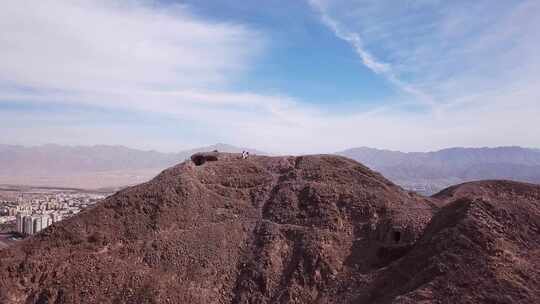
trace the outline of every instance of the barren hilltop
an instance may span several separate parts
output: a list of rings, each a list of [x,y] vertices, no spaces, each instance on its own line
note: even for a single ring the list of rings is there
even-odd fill
[[[168,169],[149,182],[120,191],[96,206],[0,253],[0,303],[322,303],[540,303],[540,186],[506,181],[489,181],[464,184],[447,189],[428,199],[404,190],[359,163],[344,157],[323,155],[292,157],[253,156],[243,160],[238,153],[197,154],[193,159]]]

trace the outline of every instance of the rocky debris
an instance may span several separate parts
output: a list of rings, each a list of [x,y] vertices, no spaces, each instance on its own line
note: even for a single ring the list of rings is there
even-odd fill
[[[343,157],[321,155],[293,157],[252,156],[243,160],[238,153],[196,153],[191,160],[166,170],[151,181],[119,192],[93,208],[49,228],[38,235],[0,253],[0,303],[514,303],[538,303],[540,236],[539,186],[506,182],[487,182],[462,185],[444,191],[432,198],[424,198],[403,190],[361,164]]]

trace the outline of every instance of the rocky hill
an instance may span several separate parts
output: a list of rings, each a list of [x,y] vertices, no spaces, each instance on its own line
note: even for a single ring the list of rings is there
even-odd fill
[[[539,303],[540,296],[540,186],[510,182],[486,182],[466,184],[448,189],[431,198],[425,198],[404,190],[359,163],[343,157],[331,156],[272,157],[258,156],[242,159],[239,154],[197,154],[193,159],[166,170],[149,182],[120,191],[96,206],[0,253],[0,303],[403,303]]]

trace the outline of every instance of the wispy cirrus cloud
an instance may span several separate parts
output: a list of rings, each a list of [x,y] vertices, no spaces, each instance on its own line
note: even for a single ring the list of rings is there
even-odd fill
[[[436,0],[412,1],[358,0],[354,1],[336,0],[307,0],[320,19],[338,38],[349,43],[365,66],[388,81],[425,108],[427,112],[412,112],[400,109],[399,104],[367,118],[354,119],[354,115],[341,121],[342,126],[348,123],[350,128],[355,128],[372,126],[379,138],[368,138],[368,142],[377,141],[382,147],[390,142],[406,147],[439,147],[463,145],[471,146],[517,144],[528,146],[540,146],[540,133],[536,131],[536,117],[540,115],[540,89],[538,81],[540,77],[540,40],[538,29],[540,25],[540,3],[533,0],[509,1],[442,1]],[[409,100],[406,96],[396,97]]]
[[[310,5],[320,14],[322,21],[340,38],[350,43],[358,53],[363,63],[376,73],[381,74],[398,87],[428,105],[437,105],[450,103],[515,85],[520,86],[536,77],[534,70],[540,63],[535,53],[540,47],[537,28],[540,24],[537,17],[540,10],[539,2],[528,0],[507,2],[479,1],[439,1],[435,0],[417,1],[384,1],[361,0],[353,1],[331,0],[309,0]]]
[[[430,95],[416,87],[402,80],[395,70],[391,63],[382,61],[382,60],[375,57],[364,45],[364,43],[359,33],[350,30],[340,24],[338,20],[330,16],[330,15],[327,11],[326,5],[323,1],[315,0],[309,0],[310,5],[319,13],[323,23],[333,31],[337,37],[347,42],[352,46],[364,65],[375,73],[383,76],[391,83],[396,86],[402,91],[412,95],[416,98],[416,101],[429,106],[435,106],[436,104]]]

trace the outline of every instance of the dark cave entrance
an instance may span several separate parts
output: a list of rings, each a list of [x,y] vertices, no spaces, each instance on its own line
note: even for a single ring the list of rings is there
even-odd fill
[[[205,159],[204,156],[196,156],[195,158],[194,156],[192,160],[196,166],[199,166],[205,163]]]
[[[198,153],[191,156],[191,159],[196,166],[200,166],[207,162],[208,161],[217,161],[218,159],[218,153],[212,152],[208,153]]]
[[[399,243],[401,239],[401,232],[399,231],[394,231],[393,236],[395,243]]]

